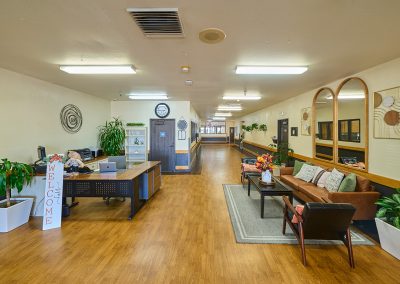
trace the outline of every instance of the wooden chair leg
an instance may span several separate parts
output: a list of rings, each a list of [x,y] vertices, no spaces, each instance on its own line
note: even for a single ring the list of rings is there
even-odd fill
[[[285,235],[286,227],[286,218],[285,217],[287,216],[284,216],[283,221],[283,227],[282,231],[283,235]]]
[[[302,257],[303,265],[306,266],[306,256],[304,240],[304,234],[303,230],[302,225],[303,224],[299,223],[300,239],[301,248],[302,252]]]
[[[347,250],[348,248],[349,263],[352,268],[355,268],[355,265],[354,260],[352,247],[351,236],[351,235],[349,227],[346,232]]]

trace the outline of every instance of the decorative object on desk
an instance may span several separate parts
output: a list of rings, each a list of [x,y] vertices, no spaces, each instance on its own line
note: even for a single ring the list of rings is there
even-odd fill
[[[379,138],[400,139],[400,87],[384,90],[378,92],[374,92],[374,137]]]
[[[291,127],[291,136],[298,136],[298,127]]]
[[[47,167],[46,177],[45,196],[43,212],[43,217],[42,230],[46,230],[61,227],[61,221],[63,189],[63,159],[56,154],[51,157]],[[78,155],[80,154],[74,152]]]
[[[272,173],[273,167],[273,158],[271,155],[267,154],[263,154],[262,156],[258,156],[257,159],[256,165],[257,169],[261,170],[262,171],[261,176],[261,181],[265,184],[271,184],[272,176],[271,171]]]
[[[188,124],[184,118],[182,116],[178,122],[177,121],[178,133],[178,140],[186,140],[186,130],[188,126]]]
[[[375,203],[380,206],[381,206],[376,215],[375,219],[378,231],[380,241],[382,248],[400,260],[400,242],[399,244],[400,236],[400,188],[398,188],[392,195],[388,197],[384,197],[380,199]]]
[[[169,106],[165,103],[160,103],[156,105],[155,109],[155,113],[157,117],[162,118],[166,118],[170,114],[170,110]]]
[[[286,142],[282,142],[278,145],[277,146],[277,151],[273,153],[274,161],[274,162],[276,165],[287,166],[285,165],[293,159],[289,156],[289,153],[293,154],[293,152],[294,152],[292,148],[289,148],[289,144]]]
[[[301,111],[301,135],[306,136],[310,136],[311,134],[311,108],[309,107],[305,108],[304,107]]]
[[[122,121],[117,118],[113,118],[113,121],[106,122],[106,124],[100,127],[99,134],[100,146],[105,154],[111,156],[119,156],[124,145],[125,139],[125,130]]]
[[[144,123],[140,123],[130,122],[125,125],[128,127],[142,127],[146,125]]]
[[[61,109],[60,115],[60,119],[62,126],[66,132],[71,133],[75,133],[79,131],[82,125],[82,114],[79,108],[73,104],[69,104],[65,106]]]
[[[2,159],[0,163],[0,196],[6,196],[6,200],[0,201],[0,232],[8,232],[28,222],[33,202],[33,198],[11,198],[11,190],[15,188],[18,192],[21,192],[24,186],[30,184],[33,176],[33,168],[29,165],[22,163],[12,162],[7,159]]]
[[[79,170],[79,168],[84,168],[84,166],[85,166],[79,153],[74,151],[69,151],[68,154],[68,158],[69,158],[65,164],[64,165],[65,168],[67,172],[78,172]]]

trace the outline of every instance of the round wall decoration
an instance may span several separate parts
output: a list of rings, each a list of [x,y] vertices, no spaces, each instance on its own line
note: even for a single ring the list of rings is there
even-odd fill
[[[69,105],[64,106],[61,111],[60,114],[60,120],[63,127],[66,132],[70,133],[75,133],[79,131],[82,125],[82,114],[78,107],[72,104],[67,104]]]
[[[165,103],[160,103],[156,105],[155,109],[155,113],[157,117],[161,118],[165,118],[170,114],[170,110],[169,106]]]

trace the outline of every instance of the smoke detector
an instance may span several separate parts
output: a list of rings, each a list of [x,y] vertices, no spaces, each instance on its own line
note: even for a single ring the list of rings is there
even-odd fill
[[[202,30],[199,34],[199,39],[203,42],[209,44],[215,44],[220,42],[224,40],[226,36],[226,35],[223,30],[215,28],[209,28]]]

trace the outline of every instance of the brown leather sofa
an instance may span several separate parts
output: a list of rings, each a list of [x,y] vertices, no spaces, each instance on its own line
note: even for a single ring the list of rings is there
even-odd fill
[[[380,196],[379,192],[375,192],[368,179],[357,175],[357,182],[355,192],[330,192],[324,188],[321,188],[315,185],[296,178],[292,175],[294,167],[284,167],[280,169],[280,178],[284,183],[288,185],[293,189],[293,193],[296,198],[304,201],[305,202],[326,202],[330,201],[336,203],[350,203],[357,209],[352,220],[369,220],[374,219],[376,212],[376,207],[375,203]],[[341,171],[346,175],[349,173]]]

